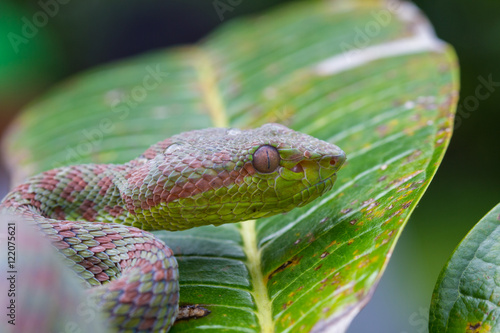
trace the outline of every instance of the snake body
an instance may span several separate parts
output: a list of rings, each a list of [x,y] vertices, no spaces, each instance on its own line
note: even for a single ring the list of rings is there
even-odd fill
[[[89,293],[97,299],[110,324],[116,331],[131,332],[166,331],[171,327],[177,315],[179,294],[178,267],[172,252],[164,243],[146,230],[181,230],[203,225],[213,225],[259,218],[285,212],[308,203],[331,189],[345,158],[344,152],[336,146],[277,124],[267,124],[259,128],[247,130],[214,128],[187,132],[173,136],[152,146],[136,159],[124,164],[94,164],[76,165],[49,170],[31,178],[11,191],[0,204],[2,209],[21,216],[45,235],[84,284],[90,287]]]

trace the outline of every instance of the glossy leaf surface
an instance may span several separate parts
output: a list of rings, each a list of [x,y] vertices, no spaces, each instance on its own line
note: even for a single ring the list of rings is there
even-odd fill
[[[483,217],[461,242],[443,269],[437,282],[432,299],[429,321],[429,332],[473,332],[477,333],[488,332],[496,332],[500,330],[500,235],[500,203]]]

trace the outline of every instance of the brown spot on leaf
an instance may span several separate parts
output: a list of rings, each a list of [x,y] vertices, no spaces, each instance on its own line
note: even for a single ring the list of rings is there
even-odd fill
[[[306,234],[307,239],[308,238],[307,242],[309,243],[313,243],[315,240],[316,239],[313,233],[312,232],[308,232],[310,233]]]
[[[274,275],[282,271],[286,268],[290,266],[294,266],[298,264],[302,258],[303,257],[293,257],[292,259],[287,261],[279,267],[272,272],[268,277],[269,281],[270,280],[272,279]]]
[[[369,204],[371,205],[368,206],[366,210],[369,211],[373,210],[373,208],[377,207],[380,203],[375,201]]]
[[[334,240],[331,242],[330,243],[327,247],[328,248],[338,243],[336,242],[338,241]]]
[[[362,207],[370,204],[375,201],[375,200],[371,198],[372,199],[369,199],[365,201],[364,200],[361,204]]]
[[[491,330],[491,326],[488,324],[484,324],[484,326],[482,322],[479,322],[475,323],[467,323],[467,325],[465,331],[467,333],[483,333],[490,332]]]
[[[293,301],[289,301],[287,302],[282,305],[282,309],[284,310],[292,304],[293,304]]]
[[[383,180],[387,179],[387,175],[385,175],[381,176],[378,180],[378,182],[385,181]]]
[[[405,209],[409,207],[411,205],[412,201],[410,201],[405,203],[404,203],[402,207]]]
[[[194,305],[187,305],[181,306],[179,307],[179,311],[176,320],[175,324],[176,323],[180,320],[184,320],[197,319],[204,317],[210,314],[212,312],[207,309],[201,306],[201,305],[196,304]]]

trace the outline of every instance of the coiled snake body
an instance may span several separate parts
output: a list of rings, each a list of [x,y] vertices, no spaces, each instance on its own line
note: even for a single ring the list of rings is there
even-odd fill
[[[167,331],[175,320],[178,309],[179,288],[177,263],[171,250],[160,240],[146,230],[182,230],[197,226],[241,221],[274,215],[307,204],[332,188],[337,172],[345,160],[345,153],[336,146],[276,124],[267,124],[259,128],[248,130],[213,128],[182,133],[153,145],[139,157],[122,165],[76,165],[50,170],[33,177],[9,193],[1,203],[2,209],[21,215],[39,229],[66,258],[66,262],[87,286],[94,286],[90,291],[97,299],[111,326],[117,330],[126,332]]]

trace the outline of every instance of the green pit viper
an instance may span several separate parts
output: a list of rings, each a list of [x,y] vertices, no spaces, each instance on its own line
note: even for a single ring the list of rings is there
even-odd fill
[[[178,265],[171,250],[160,240],[146,230],[182,230],[198,226],[228,223],[260,218],[286,212],[298,206],[306,205],[332,188],[338,171],[345,161],[345,153],[337,146],[277,124],[266,124],[259,128],[246,130],[213,128],[182,133],[153,145],[140,156],[124,164],[91,164],[67,166],[47,171],[33,177],[11,191],[0,204],[2,209],[22,217],[40,231],[64,257],[78,277],[89,289],[90,295],[96,298],[111,327],[120,332],[167,332],[173,324],[178,313],[179,281]]]

